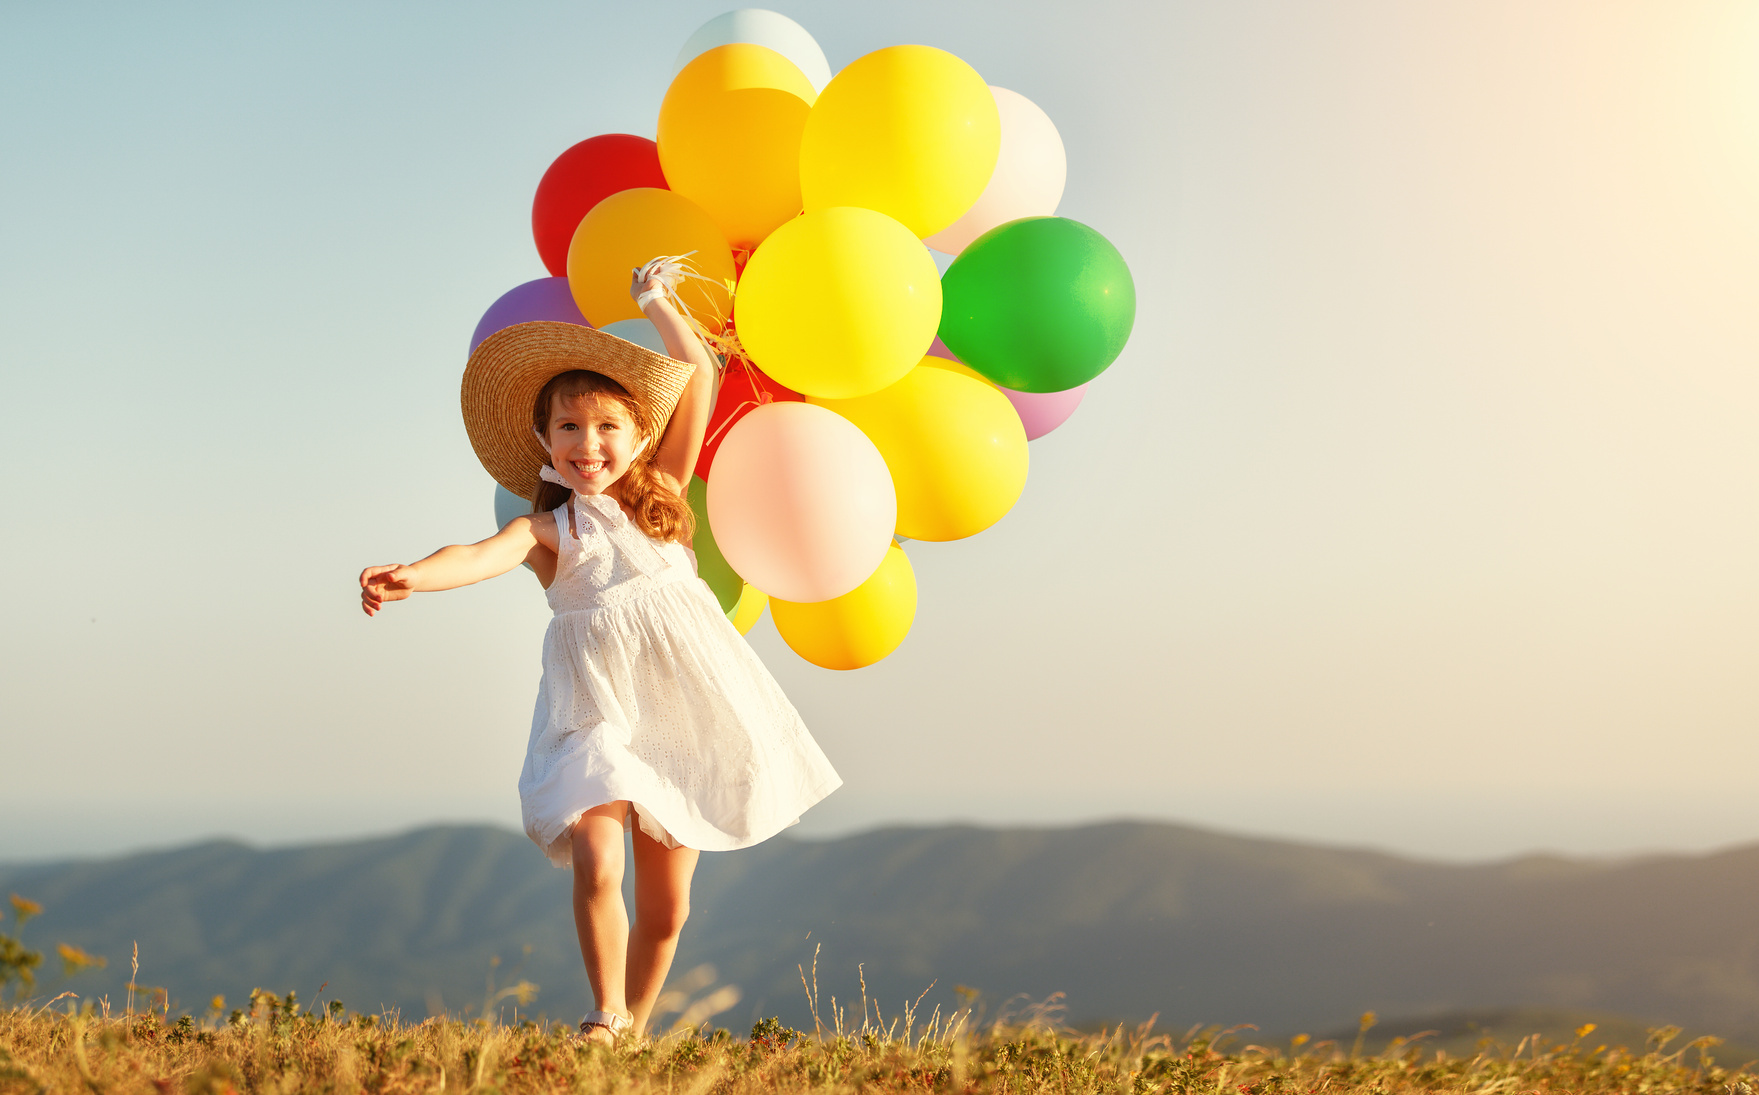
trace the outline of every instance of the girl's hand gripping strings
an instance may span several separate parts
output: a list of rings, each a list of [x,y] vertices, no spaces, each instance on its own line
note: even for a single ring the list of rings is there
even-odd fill
[[[404,599],[417,592],[445,590],[471,584],[512,570],[523,562],[541,561],[546,552],[553,558],[555,531],[547,515],[520,515],[493,536],[474,544],[446,546],[414,564],[399,564],[367,567],[360,575],[362,610],[371,617],[387,603]],[[544,528],[533,518],[542,516]]]

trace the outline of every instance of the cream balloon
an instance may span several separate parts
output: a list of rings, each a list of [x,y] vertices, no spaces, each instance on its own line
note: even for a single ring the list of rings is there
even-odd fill
[[[770,596],[796,602],[819,602],[849,593],[876,571],[891,546],[898,508],[890,474],[877,448],[856,426],[831,410],[803,403],[775,402],[754,409],[728,431],[717,454],[707,496],[708,519],[726,561],[744,580]]]
[[[955,256],[981,234],[1003,223],[1023,217],[1053,215],[1066,185],[1067,165],[1065,149],[1055,125],[1042,109],[1018,93],[991,85],[1000,117],[1001,137],[996,169],[981,196],[953,225],[923,241],[931,248]]]
[[[809,32],[791,19],[778,13],[762,9],[740,9],[719,15],[703,25],[691,35],[675,61],[674,76],[692,60],[711,49],[733,43],[748,43],[763,46],[782,54],[795,64],[818,91],[822,91],[832,77],[827,60],[821,48]]]

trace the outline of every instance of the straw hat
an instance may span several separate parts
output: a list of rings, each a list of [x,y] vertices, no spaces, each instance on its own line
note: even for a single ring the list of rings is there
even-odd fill
[[[487,337],[472,353],[464,371],[461,389],[462,413],[471,444],[483,466],[502,486],[528,501],[534,497],[539,483],[538,470],[550,460],[532,429],[532,411],[538,393],[551,378],[573,369],[589,370],[610,377],[630,392],[643,412],[643,428],[658,441],[696,367],[594,329],[564,322],[532,321],[505,328]]]

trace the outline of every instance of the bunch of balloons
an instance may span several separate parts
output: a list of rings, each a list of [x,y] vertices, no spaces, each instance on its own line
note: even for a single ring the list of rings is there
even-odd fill
[[[712,19],[687,41],[659,110],[656,141],[621,133],[591,137],[566,150],[543,175],[532,208],[533,239],[551,277],[525,283],[499,298],[477,326],[471,346],[509,324],[541,319],[587,324],[664,351],[626,292],[630,270],[659,255],[689,254],[698,274],[677,291],[724,365],[717,402],[688,496],[697,516],[698,569],[742,633],[769,607],[782,638],[809,662],[838,670],[870,665],[898,647],[914,619],[917,585],[900,540],[949,541],[980,533],[1006,514],[1024,490],[1029,441],[1058,427],[1123,348],[1135,318],[1134,284],[1120,254],[1093,228],[1053,215],[1065,185],[1066,159],[1059,133],[1044,112],[1018,93],[990,86],[962,59],[926,45],[889,46],[855,60],[833,77],[821,49],[801,26],[774,12],[744,9]],[[929,248],[955,256],[943,277]],[[507,494],[496,515],[509,515],[520,501]]]

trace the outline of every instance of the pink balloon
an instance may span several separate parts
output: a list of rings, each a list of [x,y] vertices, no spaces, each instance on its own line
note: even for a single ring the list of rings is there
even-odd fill
[[[947,254],[957,254],[986,231],[1016,218],[1054,214],[1066,182],[1067,165],[1065,149],[1054,123],[1039,107],[1018,93],[992,86],[1000,117],[1001,139],[997,164],[988,185],[971,208],[952,225],[924,241],[930,247]]]
[[[1020,417],[1029,441],[1044,436],[1065,422],[1081,402],[1090,382],[1079,387],[1051,393],[1026,393],[998,386],[999,390],[1010,400]]]
[[[1049,393],[1032,393],[1016,391],[997,385],[998,390],[1007,397],[1020,417],[1029,441],[1044,436],[1065,422],[1080,403],[1091,381],[1075,388]],[[937,336],[930,348],[929,354],[951,361],[959,360]]]
[[[889,471],[874,444],[852,423],[827,408],[800,402],[770,402],[751,411],[727,432],[717,454],[707,496],[708,521],[725,559],[744,580],[770,596],[797,602],[821,602],[847,593],[871,576],[885,558],[896,522],[896,498]]]

